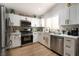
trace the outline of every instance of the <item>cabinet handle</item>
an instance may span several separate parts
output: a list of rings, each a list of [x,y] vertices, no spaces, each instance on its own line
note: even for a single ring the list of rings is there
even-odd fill
[[[65,23],[66,25],[66,21],[65,19]]]
[[[66,45],[66,47],[71,48],[70,46]]]
[[[68,53],[66,53],[67,56],[72,56]]]
[[[66,19],[65,22],[65,24],[69,24],[69,19]]]
[[[72,40],[65,40],[69,42]]]

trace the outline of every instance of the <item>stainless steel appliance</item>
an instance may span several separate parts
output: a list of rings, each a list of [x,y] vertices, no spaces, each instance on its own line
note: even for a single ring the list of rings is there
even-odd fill
[[[31,25],[31,22],[25,21],[21,21],[21,44],[23,45],[28,43],[32,43],[33,41],[33,37]]]
[[[69,30],[67,34],[70,35],[75,36],[79,36],[79,32],[78,28],[72,28],[72,30]]]
[[[61,55],[63,55],[64,49],[63,50],[64,46],[64,37],[55,36],[51,35],[50,48],[54,51]]]
[[[22,34],[21,37],[21,44],[23,45],[28,43],[32,43],[33,41],[33,36],[30,32],[30,34]]]
[[[11,45],[11,41],[9,40],[10,36],[10,32],[11,32],[9,25],[10,21],[10,19],[6,17],[8,16],[6,12],[7,12],[7,8],[5,6],[1,5],[0,6],[0,55],[6,55],[5,51],[6,51],[9,45]]]
[[[5,11],[5,7],[0,5],[0,55],[5,55],[6,46],[5,43],[6,43],[5,38],[5,32],[6,28],[5,27],[6,23],[4,22],[6,22]]]

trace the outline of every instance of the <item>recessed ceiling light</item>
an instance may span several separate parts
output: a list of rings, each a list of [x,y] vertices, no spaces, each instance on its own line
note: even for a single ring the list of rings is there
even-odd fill
[[[41,10],[41,8],[38,8],[38,10]]]

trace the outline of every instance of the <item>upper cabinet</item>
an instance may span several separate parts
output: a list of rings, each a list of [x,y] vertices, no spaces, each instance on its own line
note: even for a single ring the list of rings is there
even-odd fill
[[[41,27],[42,26],[41,19],[38,18],[26,17],[14,14],[8,14],[8,18],[10,19],[10,26],[20,26],[20,21],[22,20],[26,20],[31,22],[31,26],[34,27]]]
[[[76,7],[77,9],[76,13],[77,11],[77,18],[76,23],[79,24],[79,4],[78,2]]]
[[[66,25],[79,24],[79,20],[77,19],[79,19],[78,14],[79,16],[79,5],[74,3],[75,4],[72,3],[70,7],[64,6],[66,7],[62,10],[61,11],[59,17],[59,24],[62,25]],[[78,7],[77,8],[77,6],[78,6]]]
[[[11,23],[9,24],[12,26],[20,26],[20,17],[17,15],[13,14],[9,14],[9,18]]]
[[[13,14],[8,14],[8,19],[10,19],[10,26],[20,26],[20,22],[21,20],[25,20],[25,17],[19,15]]]
[[[69,20],[69,10],[70,9],[66,8],[62,10],[59,15],[59,24],[62,25],[68,24],[70,22],[66,22]]]
[[[77,5],[76,4],[72,4],[69,10],[69,24],[75,24],[79,24],[79,23],[77,23],[77,6],[76,8]]]
[[[41,27],[42,26],[41,21],[41,19],[36,18],[32,18],[31,25],[33,27]]]

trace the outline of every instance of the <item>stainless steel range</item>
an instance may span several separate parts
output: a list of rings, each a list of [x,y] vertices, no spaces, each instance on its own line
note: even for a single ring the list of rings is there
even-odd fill
[[[31,22],[25,21],[21,21],[21,44],[23,45],[28,43],[32,43],[33,41],[33,37],[32,33]]]

